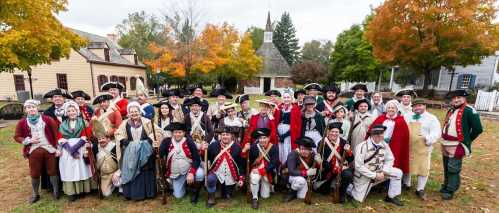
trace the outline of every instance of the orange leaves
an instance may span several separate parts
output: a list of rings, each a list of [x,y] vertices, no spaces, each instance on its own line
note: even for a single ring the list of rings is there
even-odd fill
[[[427,66],[424,68],[438,68],[445,66],[464,65],[478,63],[477,56],[490,54],[499,47],[498,29],[497,24],[492,23],[495,17],[494,0],[444,0],[387,0],[379,7],[375,9],[375,15],[368,25],[365,34],[366,39],[373,45],[373,51],[375,55],[381,62],[390,64],[413,65],[417,64]]]
[[[193,72],[199,72],[205,74],[221,70],[225,71],[229,70],[231,73],[246,72],[244,76],[251,75],[261,69],[261,61],[252,48],[252,42],[250,36],[246,35],[240,38],[236,29],[230,25],[225,23],[221,25],[208,24],[201,33],[190,42],[182,41],[169,37],[168,36],[166,44],[162,46],[152,43],[149,45],[149,49],[156,57],[152,60],[144,61],[154,70],[159,70],[167,73],[175,77],[184,77],[189,75]]]

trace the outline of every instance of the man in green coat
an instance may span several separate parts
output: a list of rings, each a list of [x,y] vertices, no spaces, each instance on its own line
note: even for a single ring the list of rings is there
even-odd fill
[[[451,99],[451,108],[447,113],[444,123],[442,135],[442,148],[444,172],[444,182],[440,191],[444,200],[452,200],[454,193],[458,190],[460,183],[460,175],[463,157],[469,155],[471,152],[471,143],[483,132],[479,115],[476,110],[467,105],[466,97],[469,95],[465,90],[456,90],[448,93],[447,97]]]
[[[366,85],[364,84],[355,84],[350,90],[354,92],[354,93],[353,97],[348,100],[347,101],[345,104],[347,109],[351,111],[354,111],[354,104],[358,101],[363,99],[367,99],[366,96],[365,96],[368,91],[368,89]],[[370,105],[369,103],[368,101],[368,105]]]

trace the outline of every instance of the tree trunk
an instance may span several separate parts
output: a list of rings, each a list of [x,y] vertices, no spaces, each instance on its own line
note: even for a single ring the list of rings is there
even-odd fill
[[[430,69],[425,69],[424,72],[424,77],[423,92],[426,94],[428,92],[428,88],[431,83],[431,76],[432,70]]]

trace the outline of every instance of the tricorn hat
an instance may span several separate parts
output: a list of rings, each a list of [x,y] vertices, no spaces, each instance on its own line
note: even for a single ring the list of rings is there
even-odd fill
[[[296,140],[296,144],[309,148],[313,148],[317,146],[316,145],[314,141],[309,137],[306,136],[302,137]]]
[[[252,134],[253,139],[254,138],[258,138],[262,136],[268,136],[266,137],[270,136],[271,131],[269,130],[271,129],[265,128],[259,128],[255,130],[254,130]]]
[[[265,91],[265,96],[272,96],[272,95],[276,96],[281,97],[281,93],[277,90],[270,90],[266,92]]]
[[[414,89],[402,89],[395,93],[395,96],[400,97],[406,95],[413,96],[411,97],[416,97],[418,96]]]
[[[173,131],[178,130],[187,131],[187,128],[185,124],[183,123],[177,122],[173,122],[169,124],[166,128],[166,130]]]
[[[332,122],[328,124],[328,129],[330,130],[335,128],[339,130],[341,135],[343,133],[342,128],[343,123],[341,122]]]
[[[350,90],[354,91],[358,90],[362,90],[366,92],[368,92],[367,86],[364,84],[357,84],[353,86],[353,88],[352,86]]]
[[[178,88],[174,88],[176,89],[171,89],[165,90],[162,94],[163,97],[178,96],[176,97],[182,98],[184,97],[183,92]]]
[[[106,100],[112,100],[113,98],[114,97],[110,94],[108,93],[104,93],[95,97],[92,104],[95,105],[99,104]]]
[[[322,90],[320,85],[317,83],[310,83],[306,85],[305,84],[304,89],[308,91],[308,90],[312,90],[313,89],[319,91],[321,91]]]
[[[224,88],[222,87],[214,89],[210,94],[210,97],[217,97],[222,95],[226,97],[227,99],[231,99],[233,98],[232,95]]]
[[[71,92],[72,97],[74,98],[81,97],[85,99],[86,100],[91,100],[91,98],[88,94],[81,90],[79,90]]]
[[[239,132],[239,131],[238,127],[226,126],[222,127],[220,127],[215,130],[215,132],[220,134],[221,133],[228,133],[235,134]]]
[[[170,109],[170,106],[168,102],[169,101],[165,99],[163,100],[162,100],[152,105],[157,108],[161,108],[162,105],[167,105]]]
[[[294,94],[294,98],[297,99],[299,94],[303,94],[306,95],[306,91],[303,89],[299,89],[295,91]]]
[[[450,99],[458,96],[462,97],[466,97],[470,95],[469,94],[466,90],[462,89],[457,89],[459,90],[450,91],[452,92],[447,93],[446,98]]]
[[[198,88],[202,90],[203,94],[205,94],[208,92],[201,86],[203,85],[195,84],[193,85],[192,85],[187,89],[189,90],[191,94],[197,89],[198,89]]]
[[[336,92],[334,93],[338,94],[342,91],[341,90],[339,87],[338,88],[336,84],[332,84],[330,85],[324,86],[322,91],[324,96],[325,96],[327,92],[331,91],[332,92]]]
[[[125,87],[124,86],[124,85],[118,82],[108,82],[104,83],[101,87],[102,92],[103,91],[107,91],[112,88],[116,88],[120,90],[121,91],[123,91]]]
[[[358,110],[358,109],[360,105],[360,104],[365,103],[368,105],[368,110],[371,110],[371,106],[368,100],[366,99],[362,99],[357,101],[354,103],[354,109],[357,110]]]
[[[200,98],[198,97],[194,97],[187,99],[185,104],[184,102],[184,104],[190,107],[191,106],[195,104],[200,105],[202,105],[202,102]]]
[[[380,134],[384,133],[384,132],[387,128],[386,126],[379,124],[375,125],[373,125],[370,130],[369,133],[369,134],[373,135],[371,134]]]
[[[66,89],[56,88],[46,93],[43,97],[44,98],[51,98],[56,95],[59,95],[64,97],[68,99],[73,99],[72,95],[65,90]]]

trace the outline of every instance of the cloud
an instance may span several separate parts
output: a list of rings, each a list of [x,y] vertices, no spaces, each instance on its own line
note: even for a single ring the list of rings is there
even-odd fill
[[[369,14],[371,5],[378,6],[383,0],[257,0],[198,0],[203,11],[202,24],[227,22],[236,26],[241,32],[252,26],[264,27],[267,13],[270,9],[272,21],[278,20],[283,12],[290,12],[291,17],[297,31],[297,35],[301,44],[312,39],[324,39],[335,40],[337,35],[354,24],[361,23],[365,16]],[[116,25],[126,18],[127,14],[143,10],[161,17],[161,11],[166,9],[174,2],[161,0],[84,0],[69,0],[68,11],[57,15],[66,26],[101,35],[113,32]]]

